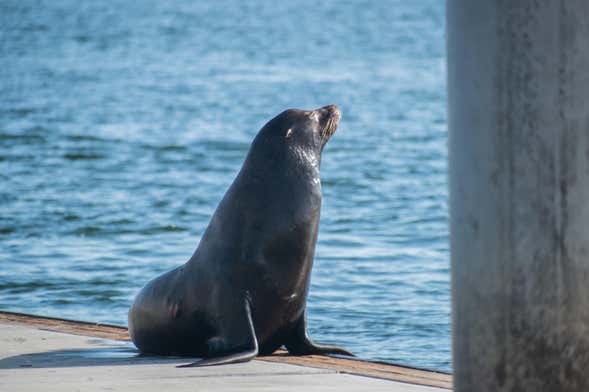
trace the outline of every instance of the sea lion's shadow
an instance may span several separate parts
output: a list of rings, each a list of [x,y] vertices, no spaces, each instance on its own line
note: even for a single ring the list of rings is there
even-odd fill
[[[118,345],[116,346],[109,346],[92,348],[70,349],[53,350],[49,351],[21,354],[0,359],[0,369],[52,368],[96,366],[109,366],[159,364],[167,364],[174,366],[193,362],[199,359],[195,357],[171,357],[143,354],[131,345]]]

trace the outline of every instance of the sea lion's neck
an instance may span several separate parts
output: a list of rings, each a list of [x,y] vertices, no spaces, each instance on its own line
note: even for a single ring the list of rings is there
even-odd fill
[[[284,265],[283,270],[293,274],[300,269],[307,271],[311,268],[320,214],[321,200],[321,185],[319,175],[319,161],[308,154],[300,151],[297,159],[278,159],[262,161],[253,158],[251,153],[246,160],[240,172],[217,208],[190,262],[194,263],[207,262],[208,255],[214,254],[222,263],[268,263],[279,262]],[[264,245],[265,243],[279,245],[270,251]],[[223,254],[231,255],[224,259]],[[279,255],[283,250],[287,253]]]

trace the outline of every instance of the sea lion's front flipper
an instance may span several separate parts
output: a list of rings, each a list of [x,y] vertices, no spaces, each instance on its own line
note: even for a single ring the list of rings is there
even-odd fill
[[[301,317],[297,321],[292,331],[291,335],[285,344],[285,346],[290,354],[295,355],[308,355],[317,354],[321,355],[330,354],[335,354],[351,356],[356,356],[340,346],[334,345],[327,345],[314,343],[307,334],[306,310]]]
[[[237,312],[231,320],[227,320],[226,326],[221,331],[223,335],[212,337],[207,343],[209,348],[209,352],[207,358],[185,365],[180,365],[177,367],[197,367],[246,362],[254,358],[258,355],[258,345],[252,320],[250,303],[248,297],[244,301],[245,305],[242,312]]]

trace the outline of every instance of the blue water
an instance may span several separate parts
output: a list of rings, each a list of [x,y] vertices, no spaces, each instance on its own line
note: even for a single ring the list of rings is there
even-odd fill
[[[216,206],[239,169],[253,137],[265,122],[286,108],[315,108],[335,102],[343,112],[342,124],[325,149],[322,164],[323,201],[322,218],[308,305],[311,335],[319,341],[340,343],[363,358],[450,371],[448,234],[447,227],[444,13],[442,0],[403,1],[140,1],[79,2],[74,0],[0,1],[0,309],[86,320],[125,324],[127,309],[137,291],[149,279],[186,261],[195,248]]]

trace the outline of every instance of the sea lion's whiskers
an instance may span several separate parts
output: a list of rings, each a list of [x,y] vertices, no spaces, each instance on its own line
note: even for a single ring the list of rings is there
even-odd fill
[[[329,119],[328,121],[322,129],[320,135],[321,133],[321,145],[323,146],[326,142],[327,126],[328,128]]]
[[[327,121],[321,132],[321,142],[323,146],[333,134],[335,130],[336,124],[334,116],[330,116]]]

